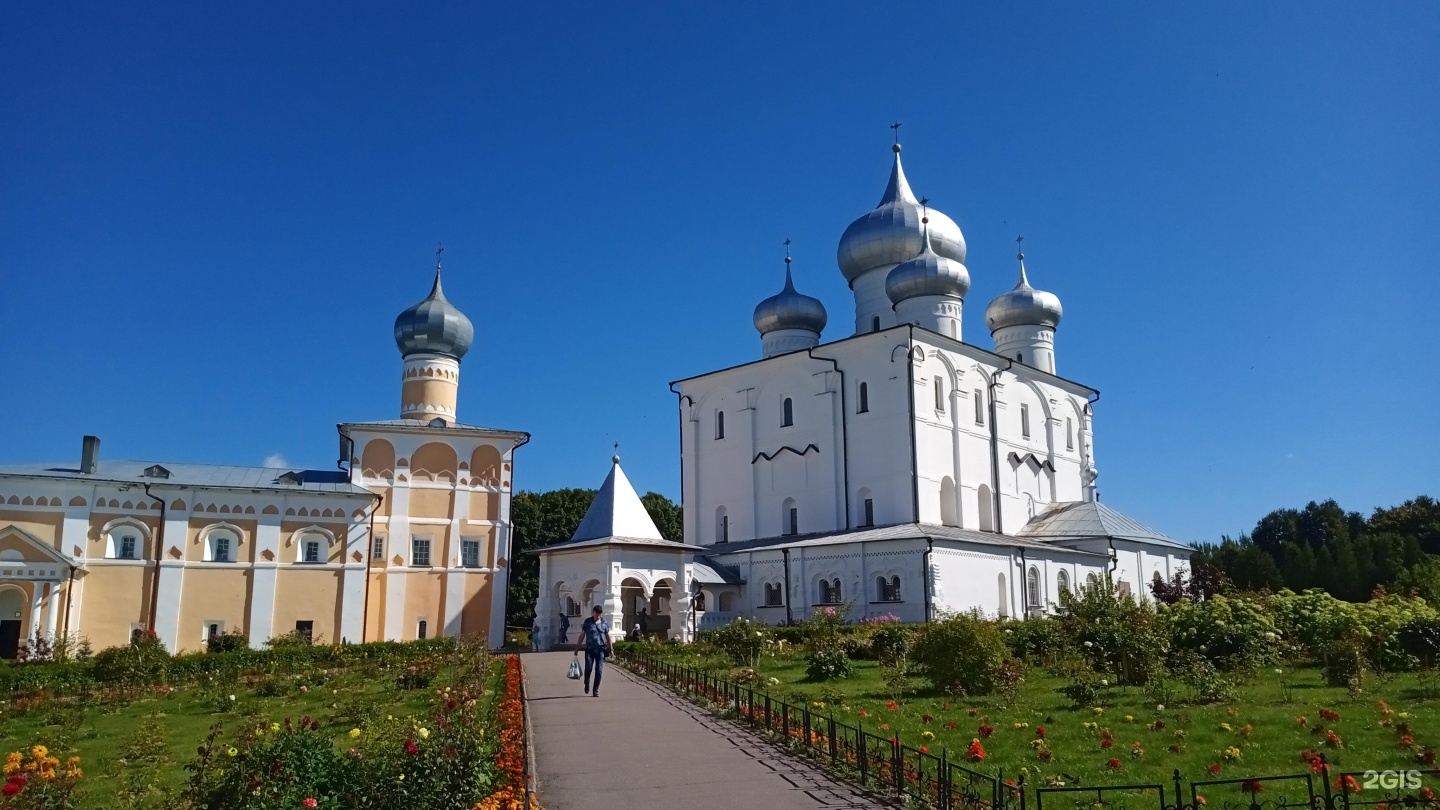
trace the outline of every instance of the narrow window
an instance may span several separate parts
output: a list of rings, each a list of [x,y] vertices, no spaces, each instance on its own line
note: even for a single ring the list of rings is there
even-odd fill
[[[982,427],[985,423],[985,413],[983,393],[980,389],[975,389],[973,392],[975,424]]]
[[[120,552],[119,557],[123,559],[136,559],[136,553],[137,539],[132,536],[126,536],[121,538]]]
[[[1021,404],[1020,411],[1022,438],[1030,438],[1030,429],[1029,410],[1027,404]]]
[[[308,642],[313,641],[313,620],[298,620],[295,624],[295,631],[296,635]]]
[[[412,538],[412,555],[411,564],[414,566],[428,566],[431,564],[430,555],[430,539]]]
[[[214,555],[214,561],[219,562],[230,562],[230,538],[225,536],[218,536],[215,538]]]
[[[320,545],[319,541],[313,540],[306,540],[303,547],[304,552],[303,561],[306,563],[317,563],[321,562],[320,553]]]
[[[872,332],[876,332],[880,331],[880,318],[877,316],[872,316]]]
[[[934,380],[935,409],[940,412],[945,412],[945,400],[944,383],[943,378],[936,376]]]
[[[480,544],[479,540],[468,539],[462,539],[461,544],[462,567],[471,568],[476,568],[480,567]]]
[[[858,402],[857,413],[865,413],[869,411],[868,400],[868,384],[860,381],[858,389]]]
[[[426,639],[428,634],[428,622],[422,619],[417,622],[417,639],[422,640]]]
[[[782,406],[782,426],[793,426],[793,404],[791,398],[786,397],[783,401]]]
[[[798,534],[798,509],[795,507],[791,507],[788,511],[788,535],[794,535]]]
[[[874,526],[874,503],[872,498],[867,498],[863,500],[864,519],[863,526]]]
[[[372,541],[372,560],[383,560],[385,555],[384,540],[383,536],[375,536]]]
[[[1074,450],[1073,420],[1070,417],[1066,417],[1066,440],[1067,450]]]
[[[716,411],[716,422],[715,439],[725,439],[725,415],[723,411]]]

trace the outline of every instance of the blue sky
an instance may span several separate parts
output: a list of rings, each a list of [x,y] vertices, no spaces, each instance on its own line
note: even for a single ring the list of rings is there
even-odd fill
[[[5,383],[0,462],[76,460],[82,433],[100,434],[106,457],[245,464],[334,465],[336,422],[397,417],[399,360],[390,330],[395,314],[427,293],[436,241],[446,243],[446,292],[477,324],[477,348],[462,366],[461,419],[533,432],[515,473],[522,489],[599,485],[614,441],[636,486],[678,496],[677,408],[666,382],[759,357],[751,308],[781,285],[782,240],[793,239],[797,286],[827,303],[830,340],[848,335],[853,305],[833,257],[843,227],[874,206],[886,181],[892,120],[900,119],[911,185],[959,223],[969,243],[966,340],[986,347],[983,306],[1014,283],[1013,236],[1023,230],[1032,282],[1061,296],[1066,314],[1056,339],[1059,372],[1103,390],[1095,426],[1104,500],[1185,540],[1248,530],[1265,511],[1330,496],[1359,511],[1436,491],[1436,256],[1440,254],[1440,5],[1433,3],[732,3],[720,4],[192,4],[7,4],[0,25],[0,369]]]

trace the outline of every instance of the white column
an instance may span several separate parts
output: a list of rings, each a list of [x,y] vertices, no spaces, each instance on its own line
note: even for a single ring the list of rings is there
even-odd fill
[[[52,640],[56,637],[59,615],[62,605],[59,595],[60,582],[51,582],[49,586],[47,601],[47,634]]]
[[[251,647],[261,647],[273,636],[273,619],[277,577],[280,560],[280,515],[261,514],[256,531],[249,615],[247,619],[248,629],[248,642]],[[263,555],[268,550],[272,559],[267,561]]]

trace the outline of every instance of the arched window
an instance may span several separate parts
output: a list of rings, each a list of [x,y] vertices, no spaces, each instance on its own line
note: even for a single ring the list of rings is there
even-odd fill
[[[857,413],[865,413],[869,411],[868,396],[868,383],[864,382],[860,382],[858,386],[858,398]]]
[[[951,477],[946,476],[942,478],[939,493],[941,521],[942,525],[949,526],[959,526],[957,498],[955,483]]]
[[[1038,609],[1041,605],[1040,575],[1037,566],[1031,566],[1026,576],[1027,604],[1031,609]]]
[[[994,504],[992,498],[992,491],[988,484],[981,484],[977,489],[979,526],[982,531],[994,531]]]
[[[786,498],[782,504],[782,535],[794,535],[798,534],[798,505],[794,498]]]
[[[880,318],[877,316],[872,316],[872,332],[876,332],[880,331]]]
[[[1057,578],[1056,582],[1057,588],[1057,593],[1062,594],[1070,593],[1070,582],[1068,573],[1061,569],[1057,574]]]
[[[787,397],[782,400],[782,427],[793,425],[793,403],[791,398]]]
[[[719,506],[716,512],[715,543],[725,543],[729,541],[728,532],[729,525],[728,516],[728,512],[724,506]]]
[[[716,411],[715,432],[715,439],[725,439],[725,413],[722,411]]]
[[[764,584],[764,606],[769,607],[778,607],[782,605],[783,593],[781,584],[777,582],[768,582]]]
[[[936,411],[944,413],[945,409],[945,395],[944,378],[937,376],[934,379],[934,389],[935,407]]]

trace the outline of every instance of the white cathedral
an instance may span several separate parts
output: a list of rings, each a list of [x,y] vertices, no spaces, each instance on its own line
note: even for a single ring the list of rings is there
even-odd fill
[[[570,623],[569,643],[593,605],[603,606],[617,637],[643,622],[652,634],[684,640],[741,616],[771,624],[799,621],[821,608],[849,606],[851,622],[887,615],[918,623],[948,612],[975,611],[997,618],[1051,613],[1063,591],[1108,574],[1120,592],[1149,599],[1149,583],[1187,568],[1191,548],[1102,504],[1097,498],[1092,419],[1097,390],[1057,375],[1054,339],[1063,312],[1057,296],[1031,287],[1021,253],[1016,288],[990,302],[984,315],[994,351],[963,341],[962,319],[969,282],[964,235],[950,218],[917,200],[905,178],[897,143],[889,182],[878,206],[847,227],[838,246],[838,263],[855,296],[855,334],[822,344],[828,314],[819,300],[795,291],[787,257],[784,288],[755,307],[754,322],[762,341],[762,359],[671,383],[679,398],[685,543],[664,541],[614,458],[614,466],[572,540],[542,549],[536,610],[543,645],[559,644],[562,626]]]

